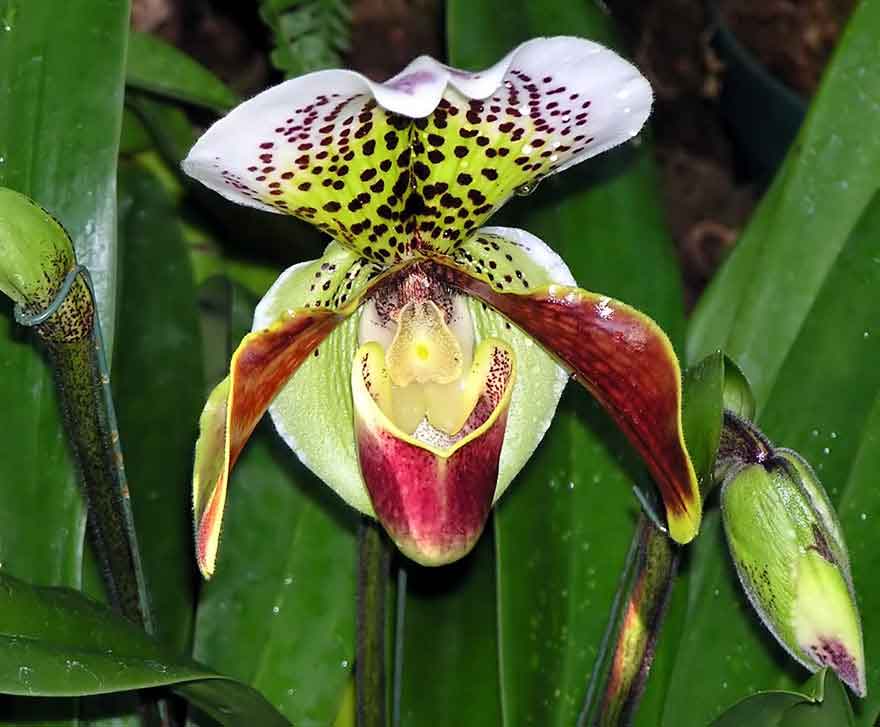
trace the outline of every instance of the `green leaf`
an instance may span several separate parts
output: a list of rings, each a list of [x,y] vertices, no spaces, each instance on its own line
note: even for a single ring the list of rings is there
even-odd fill
[[[833,675],[829,676],[827,670],[823,670],[809,680],[800,690],[759,692],[748,697],[724,712],[722,716],[712,722],[712,727],[779,727],[784,717],[797,705],[806,703],[810,705],[821,703],[824,698],[825,682],[833,680]]]
[[[754,419],[756,412],[757,404],[750,383],[742,371],[731,358],[724,355],[724,385],[723,400],[724,408],[733,412],[739,416],[748,420]]]
[[[634,481],[650,486],[650,481],[616,429],[582,389],[570,385],[541,447],[495,510],[502,711],[506,725],[571,725],[577,721],[632,535],[638,505],[631,491]],[[654,316],[676,341],[684,328],[681,294],[671,242],[664,228],[648,146],[644,143],[610,153],[542,183],[535,195],[510,203],[500,223],[526,228],[559,251],[582,287],[622,299]],[[480,69],[493,63],[517,43],[535,35],[581,34],[608,44],[612,35],[607,18],[594,6],[565,2],[500,2],[466,3],[459,0],[449,3],[450,60],[454,65]]]
[[[688,368],[684,380],[682,416],[686,442],[700,485],[704,499],[712,484],[712,472],[721,432],[724,402],[726,363],[720,351],[708,356],[695,365]]]
[[[440,569],[420,567],[408,561],[402,564],[408,575],[404,620],[404,651],[401,669],[399,725],[431,724],[481,727],[501,724],[496,627],[495,578],[491,532],[486,532],[470,556],[456,564]]]
[[[276,47],[271,56],[272,64],[289,78],[318,70],[342,65],[342,53],[349,49],[349,25],[351,12],[348,0],[262,0],[260,8],[261,16],[273,32]]]
[[[729,709],[720,717],[712,723],[712,727],[847,727],[854,724],[852,710],[843,685],[830,670],[823,670],[815,674],[804,686],[794,690],[759,692],[746,698]]]
[[[195,584],[189,490],[193,444],[202,403],[203,377],[200,331],[193,276],[177,210],[155,176],[130,163],[120,169],[120,224],[122,285],[119,308],[119,331],[113,381],[118,423],[123,445],[141,554],[159,636],[178,650],[185,651],[190,646],[195,604]]]
[[[817,704],[803,703],[796,705],[787,711],[780,722],[780,727],[851,727],[855,724],[853,711],[845,687],[833,673],[827,673],[824,685],[824,698]]]
[[[23,696],[75,696],[101,694],[161,686],[171,686],[224,725],[241,725],[247,721],[271,727],[289,724],[258,693],[246,686],[208,670],[186,657],[178,656],[134,625],[77,592],[66,588],[37,587],[0,573],[0,598],[2,602],[0,628],[0,692]]]
[[[116,257],[116,159],[121,120],[124,61],[130,7],[126,0],[110,0],[97,4],[89,0],[72,0],[60,6],[51,0],[0,0],[0,185],[12,187],[38,201],[64,224],[74,240],[79,261],[89,266],[95,283],[106,340],[111,343],[115,316]],[[26,575],[35,582],[76,585],[80,579],[84,522],[81,498],[71,466],[55,400],[54,386],[43,361],[25,334],[11,325],[11,308],[3,304],[0,320],[0,398],[6,424],[0,459],[0,559],[8,572]],[[39,512],[40,528],[34,527],[33,514]]]
[[[126,74],[126,82],[135,88],[187,103],[203,106],[222,114],[240,102],[237,96],[219,79],[210,71],[183,52],[157,37],[146,33],[134,32],[130,34]]]
[[[258,688],[298,727],[328,725],[336,716],[350,675],[354,652],[356,541],[357,515],[302,466],[274,432],[268,419],[259,427],[236,466],[231,480],[216,575],[202,589],[197,617],[195,654],[197,658]],[[232,302],[234,341],[250,328],[252,307],[247,297],[236,291]]]

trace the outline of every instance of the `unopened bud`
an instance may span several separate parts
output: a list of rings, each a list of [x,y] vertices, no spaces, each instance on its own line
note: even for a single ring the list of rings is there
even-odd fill
[[[729,548],[744,590],[763,622],[784,648],[797,660],[813,672],[828,665],[858,696],[866,693],[863,643],[860,621],[850,574],[848,555],[833,508],[821,484],[808,464],[794,451],[779,449],[770,451],[762,461],[745,464],[729,472],[721,494],[723,520]]]
[[[12,190],[0,187],[0,291],[14,300],[22,317],[32,319],[50,308],[77,264],[72,242],[63,227],[49,214],[26,196]],[[92,330],[94,310],[91,295],[82,280],[76,280],[69,293],[46,320],[40,322],[36,329],[47,341],[60,342],[84,338]]]
[[[0,290],[24,308],[40,310],[48,305],[75,263],[74,251],[69,237],[59,223],[40,207],[27,197],[7,188],[0,188]]]

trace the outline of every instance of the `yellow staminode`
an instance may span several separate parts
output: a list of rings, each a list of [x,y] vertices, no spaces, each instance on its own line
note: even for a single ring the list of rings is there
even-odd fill
[[[488,373],[489,360],[474,363],[473,332],[469,315],[453,314],[451,323],[447,324],[443,310],[432,300],[409,301],[397,314],[396,329],[390,343],[384,344],[384,364],[387,375],[387,393],[381,397],[381,407],[392,421],[407,434],[413,434],[425,419],[433,427],[451,436],[459,432],[467,420],[479,396],[484,378]],[[363,330],[364,338],[387,341],[386,334],[368,320]]]
[[[400,310],[397,332],[386,354],[386,361],[391,379],[396,386],[405,387],[414,382],[421,384],[429,383],[448,384],[461,376],[463,365],[463,353],[458,341],[445,322],[443,313],[433,301],[410,301]]]

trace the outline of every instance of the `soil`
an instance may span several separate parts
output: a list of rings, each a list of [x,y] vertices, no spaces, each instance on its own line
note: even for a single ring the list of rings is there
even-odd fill
[[[680,254],[688,302],[691,306],[734,244],[762,192],[753,180],[742,176],[736,150],[719,111],[718,99],[726,70],[711,47],[713,23],[701,0],[604,0],[622,31],[631,56],[655,87],[656,101],[652,122],[668,223]],[[272,39],[251,4],[232,0],[133,0],[133,27],[159,34],[196,57],[243,95],[249,95],[281,78],[266,62]],[[739,39],[771,72],[807,99],[818,86],[821,73],[856,0],[714,0],[723,18]],[[352,0],[351,49],[347,65],[381,80],[394,74],[417,54],[443,55],[443,3],[439,0]]]

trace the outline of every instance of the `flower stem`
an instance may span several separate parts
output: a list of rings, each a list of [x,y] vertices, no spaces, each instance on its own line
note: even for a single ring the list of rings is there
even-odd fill
[[[390,557],[384,534],[378,524],[370,518],[363,518],[359,533],[359,556],[357,622],[357,649],[355,669],[357,713],[357,727],[387,727],[385,671],[386,621],[385,614]]]
[[[643,513],[639,519],[600,654],[592,676],[584,706],[578,721],[578,727],[616,727],[631,723],[642,696],[654,655],[654,650],[678,564],[679,552],[674,543]]]
[[[109,602],[115,610],[150,633],[154,633],[154,624],[140,558],[111,391],[109,374],[91,281],[86,268],[78,266],[71,270],[53,302],[42,312],[35,314],[17,310],[16,319],[24,325],[34,326],[44,344],[56,381],[64,423],[81,479],[88,512],[88,527],[103,574]],[[155,703],[143,698],[139,707],[141,722],[145,726],[173,724],[166,702]]]
[[[111,391],[100,326],[96,313],[94,297],[87,271],[77,267],[67,277],[73,281],[47,311],[34,319],[37,331],[44,342],[56,379],[65,426],[81,477],[88,510],[89,529],[103,572],[111,605],[125,617],[152,633],[152,618],[140,560]],[[27,318],[19,317],[20,322],[28,324]]]

